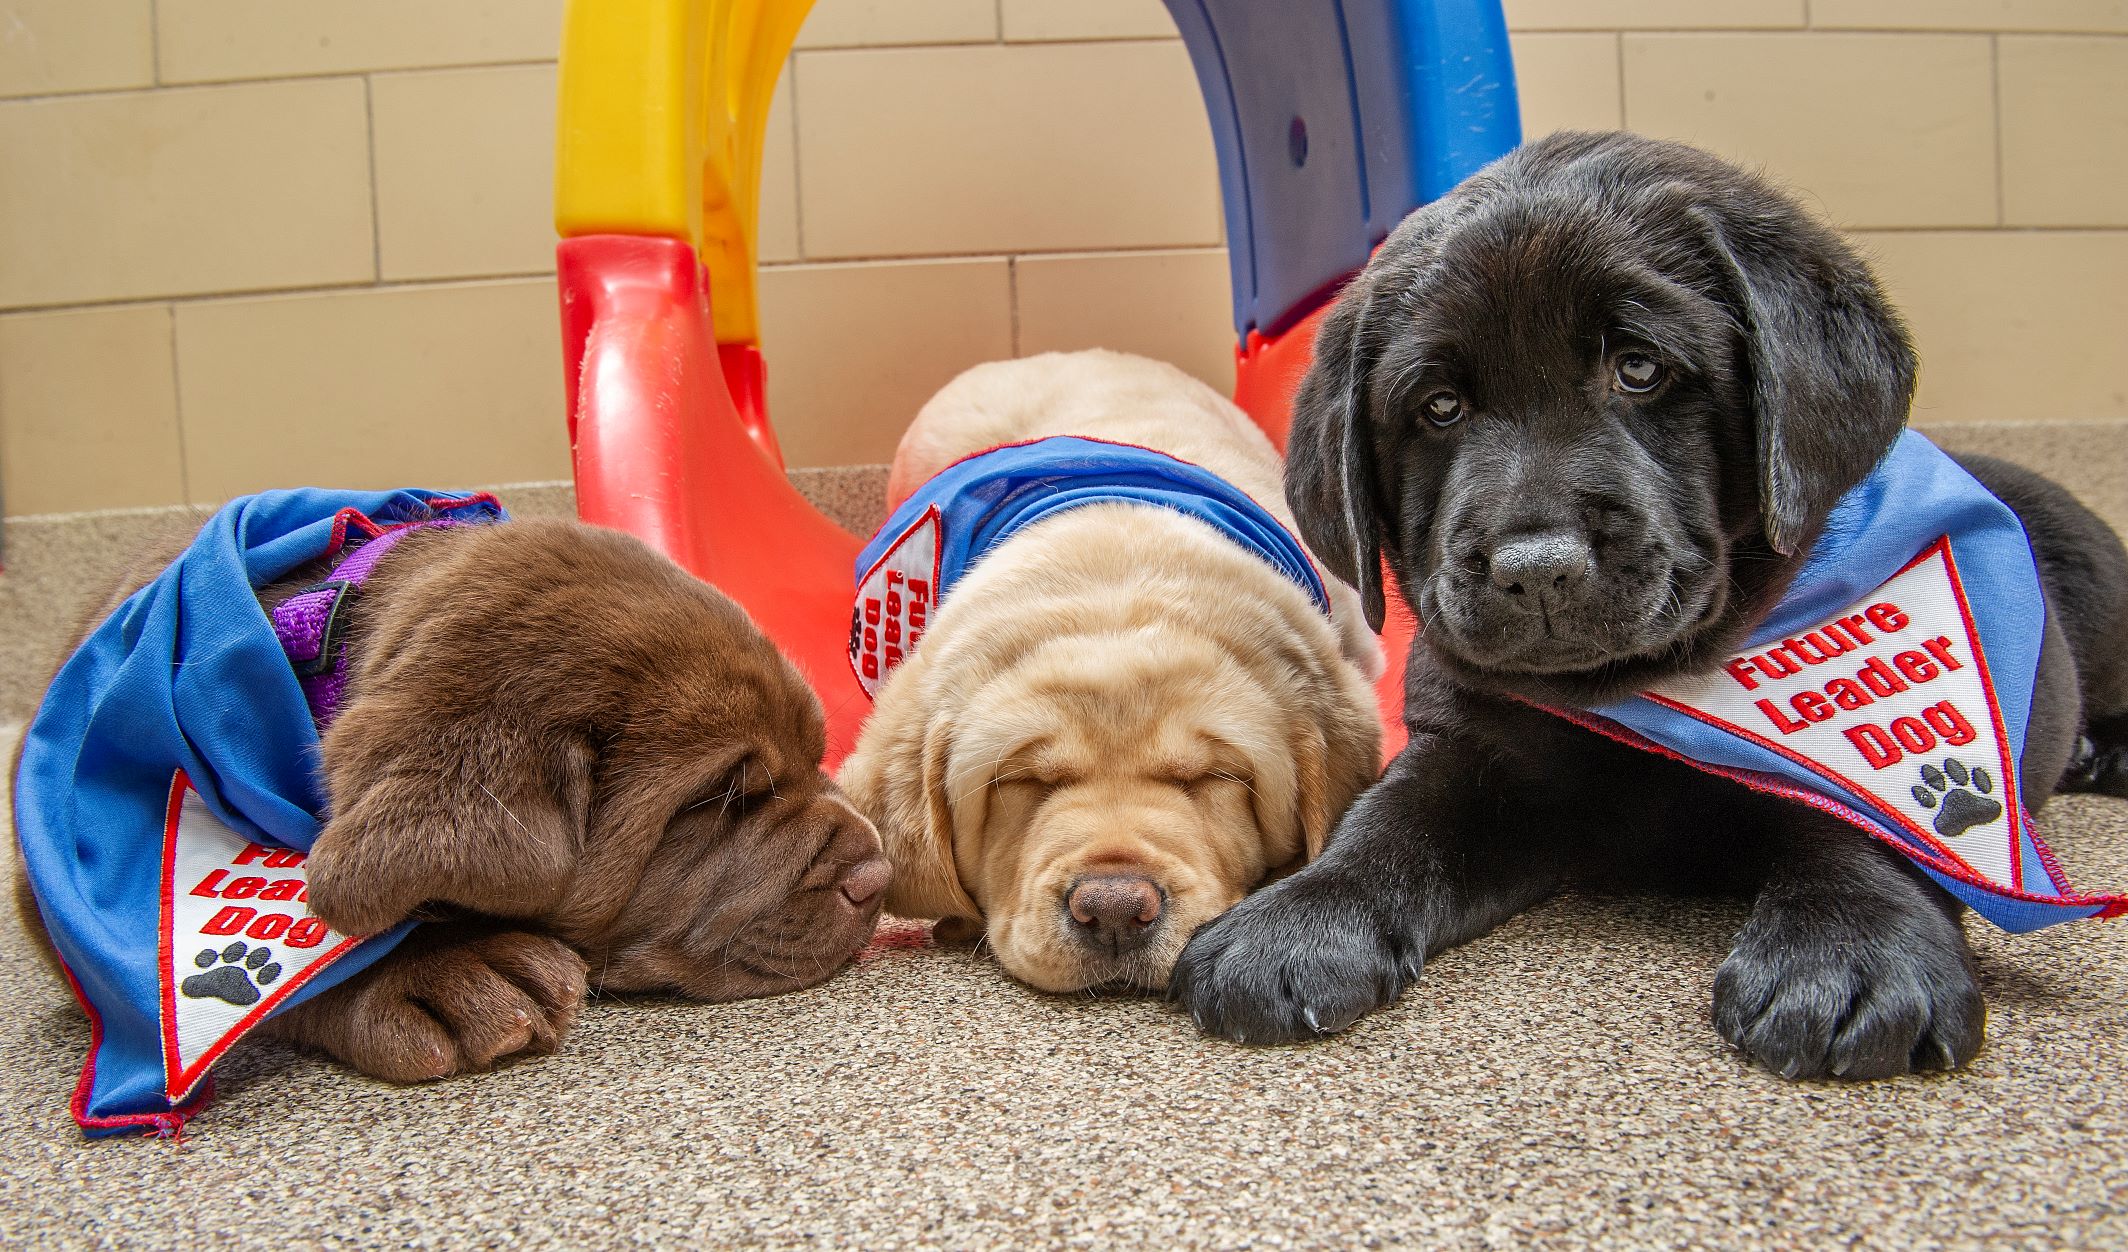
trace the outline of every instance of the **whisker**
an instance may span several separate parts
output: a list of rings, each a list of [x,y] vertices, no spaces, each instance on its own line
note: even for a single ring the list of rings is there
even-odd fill
[[[475,783],[482,791],[502,809],[510,819],[522,831],[529,834],[529,829],[521,819],[493,792],[485,784]]]

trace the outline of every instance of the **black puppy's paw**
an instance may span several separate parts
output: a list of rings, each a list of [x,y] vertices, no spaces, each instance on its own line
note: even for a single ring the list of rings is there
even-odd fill
[[[1883,935],[1843,927],[1749,924],[1715,976],[1714,1022],[1721,1036],[1759,1064],[1788,1078],[1865,1080],[1963,1066],[1981,1049],[1986,1007],[1955,921],[1932,917],[1933,925],[1894,925]]]
[[[2128,799],[2128,744],[2110,737],[2100,740],[2088,734],[2078,737],[2070,762],[2055,790],[2064,793],[2092,792]]]
[[[1392,928],[1359,888],[1333,876],[1318,874],[1285,880],[1250,897],[1198,931],[1185,948],[1171,974],[1168,997],[1189,1012],[1203,1032],[1248,1044],[1284,1043],[1334,1033],[1388,1002],[1418,976],[1423,953]]]

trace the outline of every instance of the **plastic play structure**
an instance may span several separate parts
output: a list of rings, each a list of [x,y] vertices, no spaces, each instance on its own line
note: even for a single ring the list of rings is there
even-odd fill
[[[767,411],[754,282],[762,145],[772,90],[812,0],[570,0],[561,55],[556,214],[568,414],[580,516],[639,535],[739,601],[813,683],[828,710],[830,768],[849,750],[869,703],[845,662],[859,540],[820,514],[790,485]],[[1235,399],[1282,446],[1291,394],[1308,363],[1316,324],[1331,297],[1402,217],[1519,142],[1519,118],[1500,0],[1166,0],[1201,82],[1216,146],[1228,232],[1237,346]],[[1401,743],[1402,662],[1413,628],[1394,595],[1383,645],[1393,660],[1379,690],[1392,749]]]

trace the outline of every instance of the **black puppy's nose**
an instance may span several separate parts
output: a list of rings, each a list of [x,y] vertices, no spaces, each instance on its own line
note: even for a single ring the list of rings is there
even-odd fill
[[[1155,882],[1137,873],[1082,877],[1066,891],[1065,905],[1071,929],[1081,942],[1119,956],[1143,946],[1161,918],[1164,908],[1164,898]]]
[[[1592,555],[1589,545],[1581,537],[1565,532],[1553,532],[1512,540],[1495,550],[1489,561],[1492,583],[1511,596],[1555,601],[1574,591],[1589,569]]]

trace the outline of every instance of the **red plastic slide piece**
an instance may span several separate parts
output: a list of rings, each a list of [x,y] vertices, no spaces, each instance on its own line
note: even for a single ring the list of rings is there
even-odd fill
[[[766,410],[766,364],[757,346],[747,343],[720,343],[717,348],[720,365],[729,397],[741,423],[756,443],[780,470],[786,467]]]
[[[751,346],[721,347],[714,340],[707,275],[690,244],[665,237],[594,235],[566,239],[557,247],[569,415],[579,514],[585,521],[635,534],[735,599],[812,683],[828,713],[828,767],[832,770],[849,751],[870,704],[849,670],[846,653],[858,540],[815,510],[788,481],[761,403],[761,363]],[[738,406],[727,378],[742,379]]]
[[[1316,331],[1329,307],[1327,303],[1277,336],[1267,338],[1253,330],[1238,351],[1234,401],[1253,418],[1283,452],[1290,424],[1292,399],[1312,359]],[[1377,702],[1384,729],[1383,749],[1385,762],[1404,746],[1407,736],[1403,720],[1405,662],[1417,630],[1417,622],[1401,594],[1394,577],[1385,563],[1383,570],[1386,616],[1380,639],[1387,665],[1377,684]]]

